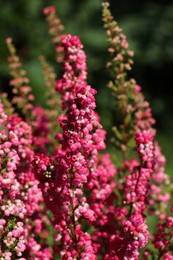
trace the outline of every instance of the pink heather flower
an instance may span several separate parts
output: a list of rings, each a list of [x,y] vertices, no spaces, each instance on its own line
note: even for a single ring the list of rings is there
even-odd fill
[[[149,131],[145,129],[152,129],[153,133],[154,132],[156,131],[152,128],[152,126],[155,122],[155,120],[152,116],[152,113],[149,102],[146,101],[144,96],[141,91],[141,87],[138,85],[137,84],[134,88],[134,95],[136,103],[134,108],[135,110],[135,121],[134,123],[135,131],[139,131],[144,130]]]
[[[170,185],[170,180],[169,176],[165,173],[165,166],[166,162],[165,158],[162,154],[161,149],[156,141],[154,144],[154,164],[153,173],[151,177],[151,190],[149,200],[150,207],[149,209],[150,213],[159,215],[160,216],[164,213],[168,203],[170,199],[170,192],[166,191],[164,188],[165,184],[166,186]]]
[[[161,219],[160,217],[160,220],[157,226],[157,232],[154,236],[153,239],[153,243],[155,247],[155,248],[159,249],[159,251],[164,253],[164,252],[168,253],[162,258],[165,259],[171,259],[172,255],[168,254],[171,253],[172,253],[172,251],[170,246],[171,240],[172,242],[173,226],[173,218],[169,216],[170,217],[168,217]],[[165,257],[168,256],[168,258]]]
[[[153,135],[151,131],[147,130],[142,130],[144,131],[138,132],[135,135],[135,140],[137,145],[136,150],[139,156],[141,163],[135,162],[134,167],[131,166],[133,171],[130,175],[127,176],[126,181],[124,188],[125,192],[125,199],[124,203],[127,204],[131,204],[135,212],[141,212],[141,213],[146,209],[146,205],[149,203],[148,200],[149,191],[150,187],[149,183],[153,172],[154,150],[153,139]],[[129,162],[126,162],[127,167],[128,166]],[[129,169],[130,171],[131,173],[131,169]]]
[[[34,220],[41,217],[42,211],[40,204],[43,200],[42,193],[38,187],[38,183],[31,168],[31,162],[34,156],[34,152],[31,147],[32,141],[32,136],[31,127],[20,118],[16,116],[3,116],[2,128],[0,131],[0,152],[1,156],[0,165],[1,170],[0,181],[0,195],[1,199],[0,206],[0,215],[4,217],[0,221],[0,230],[3,230],[4,234],[2,242],[1,256],[6,257],[3,259],[12,259],[17,256],[20,259],[26,259],[21,256],[26,253],[29,236],[34,236],[31,229],[27,227],[31,224],[35,226]],[[41,251],[45,247],[44,243],[40,245]],[[2,116],[4,114],[2,106],[1,107]],[[31,252],[27,251],[29,255],[32,256]],[[8,250],[13,253],[7,254]]]
[[[153,166],[154,153],[154,149],[153,140],[154,136],[152,132],[152,131],[147,130],[143,130],[140,132],[135,133],[135,139],[137,146],[137,148],[136,149],[142,162],[146,168],[150,168],[152,169],[154,165]]]
[[[149,183],[151,172],[149,169],[141,168],[139,172],[134,173],[128,176],[127,177],[125,187],[125,194],[126,198],[125,202],[128,203],[132,203],[133,206],[135,210],[137,210],[139,205],[140,210],[144,211],[142,210],[144,210],[146,206],[148,193],[149,189]],[[140,201],[140,205],[139,203]],[[142,209],[141,208],[142,205]]]
[[[168,228],[173,228],[173,217],[168,217],[167,216],[166,221]]]
[[[57,91],[62,94],[62,109],[66,112],[58,117],[58,121],[62,129],[62,134],[58,134],[57,138],[61,144],[61,148],[57,149],[56,153],[51,159],[47,156],[42,154],[35,157],[33,163],[37,176],[41,180],[40,184],[47,206],[54,214],[54,221],[56,224],[56,229],[60,235],[57,234],[56,239],[61,239],[62,247],[59,251],[62,259],[73,259],[78,253],[80,247],[84,249],[80,252],[82,259],[96,259],[90,235],[80,229],[80,233],[74,224],[73,219],[79,222],[82,217],[89,223],[95,222],[95,212],[89,205],[86,200],[83,193],[83,186],[87,183],[94,187],[92,183],[92,174],[96,173],[95,183],[103,182],[103,186],[99,187],[95,191],[95,196],[100,195],[99,200],[106,200],[108,194],[111,194],[115,184],[111,180],[115,174],[115,170],[110,161],[108,156],[103,157],[103,166],[98,166],[98,151],[105,148],[105,131],[101,129],[98,116],[94,110],[96,106],[94,96],[96,91],[86,84],[86,56],[82,49],[83,47],[78,37],[69,35],[62,36],[61,45],[64,50],[64,73],[61,78],[57,83]],[[68,230],[69,225],[74,231]],[[46,180],[46,178],[47,175],[51,176]],[[69,235],[72,231],[72,236]]]
[[[110,257],[117,257],[121,259],[138,259],[139,253],[139,249],[143,248],[147,244],[149,236],[148,227],[143,216],[143,213],[146,209],[146,207],[149,203],[148,199],[149,195],[150,187],[150,183],[151,177],[153,173],[154,148],[153,141],[153,135],[152,131],[147,130],[143,130],[140,132],[135,133],[136,148],[135,149],[140,160],[139,162],[135,160],[125,161],[125,167],[131,172],[125,179],[124,190],[125,196],[124,205],[128,205],[129,209],[129,213],[125,213],[124,217],[128,219],[120,222],[122,226],[122,231],[119,235],[115,233],[111,235],[111,239],[109,243],[110,249]],[[111,251],[114,247],[115,254]],[[109,259],[107,254],[105,259]],[[132,163],[130,166],[130,161]]]
[[[141,248],[142,248],[147,244],[149,235],[148,228],[148,227],[142,215],[140,214],[134,214],[128,219],[130,220],[126,220],[123,225],[123,232],[129,232],[131,236],[132,235],[134,240],[137,241],[138,241],[138,247]]]
[[[140,214],[133,214],[129,219],[124,221],[123,226],[122,232],[119,234],[113,235],[110,237],[110,241],[109,250],[106,254],[104,258],[105,259],[125,259],[123,260],[130,259],[138,259],[139,255],[139,249],[143,248],[147,243],[149,237],[149,233],[147,229],[148,227],[142,215]]]
[[[56,10],[55,6],[51,6],[47,7],[43,9],[43,13],[46,15],[50,13],[55,13],[56,11]]]
[[[168,254],[170,253],[166,253],[164,254],[163,255],[163,260],[173,260],[173,255]]]

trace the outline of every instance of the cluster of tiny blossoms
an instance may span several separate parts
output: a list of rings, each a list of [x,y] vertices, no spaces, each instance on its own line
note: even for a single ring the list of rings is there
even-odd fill
[[[114,237],[114,246],[107,257],[118,257],[118,259],[138,259],[139,255],[139,249],[148,245],[143,256],[146,260],[155,253],[157,255],[156,259],[170,259],[172,232],[171,224],[169,228],[166,219],[171,217],[166,216],[166,208],[170,199],[170,193],[171,189],[169,177],[165,173],[165,159],[161,153],[161,150],[154,138],[156,131],[153,127],[155,121],[152,116],[150,105],[145,99],[141,91],[141,87],[137,85],[134,79],[127,79],[127,71],[131,69],[132,59],[133,53],[129,49],[127,40],[121,29],[114,20],[109,9],[109,2],[103,3],[103,19],[109,43],[109,50],[112,60],[106,65],[109,69],[112,80],[109,84],[116,98],[117,106],[122,118],[121,124],[113,128],[115,135],[114,142],[115,146],[119,149],[122,155],[122,163],[118,170],[117,175],[119,175],[117,189],[120,193],[124,192],[124,196],[120,195],[123,204],[126,206],[124,210],[124,221],[120,222],[123,231]],[[158,215],[160,219],[158,226],[158,233],[151,239],[146,221],[146,215],[150,216],[154,215]],[[129,160],[130,149],[134,149],[133,140],[135,139],[136,145],[135,149],[137,157]],[[153,253],[149,246],[153,243],[158,252]],[[139,229],[138,222],[139,218],[142,229]],[[158,245],[158,240],[160,240],[160,248]]]
[[[1,240],[0,251],[1,259],[27,259],[29,254],[30,259],[50,259],[51,255],[50,250],[47,248],[43,249],[43,247],[36,238],[44,224],[41,218],[41,209],[40,204],[43,200],[42,194],[38,186],[38,182],[35,178],[31,166],[31,162],[33,159],[34,153],[30,146],[32,142],[31,128],[27,123],[22,121],[18,116],[8,116],[5,114],[1,102],[0,105],[1,118],[0,123],[1,130],[0,133],[0,145],[1,163],[0,167],[1,171],[0,176],[0,195],[1,199],[0,208],[0,231],[1,235],[0,242]]]
[[[166,161],[157,142],[153,141],[157,131],[152,127],[155,121],[152,116],[150,105],[145,99],[141,91],[141,87],[137,85],[134,79],[127,79],[127,73],[131,69],[133,52],[129,50],[128,43],[121,29],[114,20],[110,12],[108,2],[103,5],[103,19],[108,39],[111,61],[107,64],[112,80],[108,85],[112,90],[116,99],[118,112],[121,119],[119,124],[113,128],[115,136],[112,140],[114,145],[120,152],[121,157],[113,164],[109,153],[99,153],[106,148],[105,142],[106,134],[100,123],[99,115],[95,112],[96,105],[95,98],[96,90],[87,84],[87,75],[86,56],[81,42],[78,37],[62,33],[63,27],[56,13],[55,7],[51,6],[44,9],[49,25],[49,32],[53,37],[57,54],[56,60],[61,63],[63,70],[61,78],[56,81],[56,73],[41,55],[41,60],[47,93],[46,109],[33,104],[34,97],[28,85],[29,81],[13,46],[11,38],[6,39],[10,54],[9,63],[12,79],[10,83],[13,95],[12,102],[8,102],[6,94],[1,95],[4,105],[0,101],[0,260],[7,260],[19,259],[42,260],[56,259],[69,260],[94,260],[98,259],[111,260],[127,260],[148,259],[166,260],[173,259],[172,241],[173,229],[173,217],[166,213],[172,189],[169,178],[165,173],[165,165]],[[155,226],[155,231],[151,233],[147,217],[154,218]],[[50,246],[47,245],[48,239],[52,241]]]
[[[86,55],[82,49],[83,47],[77,36],[66,35],[62,38],[61,43],[64,49],[64,73],[61,79],[57,83],[57,90],[62,96],[62,110],[65,112],[57,118],[62,129],[62,133],[58,133],[56,137],[61,144],[61,148],[57,149],[53,160],[45,155],[37,156],[34,166],[39,174],[50,174],[49,182],[42,183],[41,187],[49,208],[51,209],[54,214],[55,227],[59,233],[56,237],[56,240],[60,240],[63,244],[62,248],[58,249],[62,259],[83,259],[96,259],[94,248],[92,244],[92,239],[90,234],[82,231],[80,221],[83,217],[87,223],[92,223],[96,218],[95,212],[91,209],[83,192],[84,185],[91,187],[91,183],[94,183],[94,175],[97,176],[98,151],[105,148],[104,140],[105,136],[105,131],[101,129],[98,116],[94,110],[96,106],[94,96],[96,91],[86,84]],[[103,197],[106,197],[106,190],[102,190]],[[107,191],[111,188],[107,186]]]

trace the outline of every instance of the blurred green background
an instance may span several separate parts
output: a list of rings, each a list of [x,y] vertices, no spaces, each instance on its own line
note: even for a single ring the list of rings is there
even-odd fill
[[[55,61],[55,53],[48,34],[48,27],[41,10],[48,5],[55,5],[59,16],[65,26],[65,32],[78,35],[82,41],[87,54],[88,72],[89,72],[88,81],[92,86],[98,90],[97,101],[98,106],[97,108],[104,126],[110,135],[110,128],[114,119],[115,111],[114,102],[106,86],[108,78],[105,68],[106,61],[108,60],[106,39],[102,25],[101,14],[101,0],[95,0],[24,0],[0,0],[0,91],[8,91],[9,72],[6,60],[8,54],[6,46],[4,42],[5,38],[12,37],[25,68],[31,81],[31,85],[35,94],[39,104],[44,105],[44,91],[43,78],[38,57],[40,55],[45,55],[50,63],[55,66],[58,76],[61,76],[58,67]],[[173,90],[172,86],[173,76],[173,2],[165,0],[163,1],[147,1],[131,0],[132,1],[123,0],[119,1],[111,0],[111,10],[116,20],[123,29],[130,44],[130,48],[135,51],[135,63],[130,76],[136,79],[139,85],[141,85],[146,98],[151,104],[153,114],[157,121],[158,137],[164,152],[168,160],[168,173],[173,166],[172,156],[173,152],[172,140],[173,142],[173,123],[172,119],[173,113]]]

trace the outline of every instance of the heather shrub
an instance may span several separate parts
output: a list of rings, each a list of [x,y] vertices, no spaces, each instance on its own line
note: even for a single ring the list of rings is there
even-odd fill
[[[87,83],[87,72],[86,55],[79,37],[64,33],[64,28],[56,14],[56,9],[52,6],[45,8],[43,12],[49,25],[49,32],[55,46],[56,60],[61,66],[61,77],[57,78],[57,72],[49,64],[44,56],[39,57],[45,83],[46,107],[40,107],[35,103],[29,79],[17,54],[11,38],[6,39],[9,55],[8,59],[11,78],[9,85],[12,90],[12,98],[5,93],[1,93],[0,112],[0,198],[0,259],[43,259],[86,260],[103,259],[108,260],[129,259],[173,259],[172,240],[173,221],[171,203],[172,185],[168,176],[165,172],[166,159],[162,154],[159,144],[155,141],[156,131],[150,105],[145,99],[140,86],[129,75],[133,62],[133,52],[129,48],[126,37],[112,16],[109,9],[109,3],[105,2],[102,4],[103,14],[103,22],[107,38],[109,58],[106,68],[110,76],[109,88],[115,100],[115,114],[118,118],[117,125],[112,126],[111,153],[106,150],[106,132],[101,125],[100,118],[96,110],[96,90]]]

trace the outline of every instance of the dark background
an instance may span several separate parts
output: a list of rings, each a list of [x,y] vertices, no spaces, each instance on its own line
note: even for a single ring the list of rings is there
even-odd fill
[[[31,85],[37,98],[37,103],[44,105],[45,100],[44,95],[43,78],[38,57],[40,55],[45,55],[50,63],[55,66],[58,76],[60,76],[59,68],[55,61],[55,54],[54,49],[47,31],[48,27],[42,12],[43,8],[49,5],[55,5],[57,8],[57,13],[65,26],[65,32],[73,34],[77,34],[83,42],[85,50],[87,54],[88,72],[89,72],[88,81],[92,86],[98,90],[97,101],[98,107],[97,107],[102,119],[102,123],[109,133],[111,125],[114,120],[115,110],[114,103],[109,91],[106,86],[108,78],[104,68],[108,59],[106,39],[101,18],[101,1],[97,0],[58,0],[54,1],[42,0],[0,0],[0,91],[8,91],[9,72],[6,60],[8,53],[4,40],[9,36],[13,38],[16,47],[26,70],[31,81]],[[128,1],[126,0],[116,1],[111,0],[111,10],[116,20],[123,29],[130,44],[130,48],[135,51],[135,62],[131,75],[141,85],[146,98],[150,103],[157,122],[156,126],[158,130],[158,138],[161,143],[164,152],[168,157],[169,169],[173,166],[172,159],[173,123],[172,119],[173,115],[173,22],[173,1],[144,1],[134,0]]]

